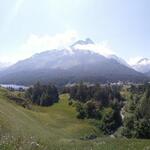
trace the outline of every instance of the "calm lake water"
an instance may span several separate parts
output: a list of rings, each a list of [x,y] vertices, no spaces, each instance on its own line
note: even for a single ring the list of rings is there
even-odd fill
[[[25,89],[29,88],[28,87],[23,85],[9,84],[0,84],[1,87],[8,88],[12,88],[16,90],[19,90],[20,88]]]

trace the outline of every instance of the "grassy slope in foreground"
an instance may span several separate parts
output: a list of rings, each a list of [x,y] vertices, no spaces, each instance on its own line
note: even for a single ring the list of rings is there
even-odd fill
[[[140,150],[146,150],[150,149],[150,140],[131,140],[119,139],[103,138],[99,138],[95,140],[89,141],[83,141],[79,140],[81,136],[87,135],[93,133],[100,135],[99,130],[94,127],[91,123],[86,120],[80,120],[76,119],[76,113],[73,107],[69,106],[67,101],[68,97],[67,95],[62,95],[60,102],[50,107],[45,108],[43,107],[34,106],[32,110],[28,110],[21,107],[9,101],[6,97],[7,91],[0,88],[0,137],[1,135],[0,144],[0,149],[11,149],[9,150],[18,149],[26,149],[24,150],[32,149],[36,149],[36,150],[40,149],[57,150],[72,150],[70,149],[79,150],[89,150],[93,149],[98,150],[100,149],[105,150],[124,150],[128,149],[135,150],[133,149]]]

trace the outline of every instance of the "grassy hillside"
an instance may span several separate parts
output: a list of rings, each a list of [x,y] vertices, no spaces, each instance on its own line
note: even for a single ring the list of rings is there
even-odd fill
[[[37,106],[33,106],[32,110],[25,109],[9,100],[6,96],[8,91],[4,90],[5,89],[0,89],[0,149],[8,149],[12,150],[19,149],[28,150],[32,149],[39,150],[71,150],[71,149],[76,150],[119,150],[124,150],[128,149],[135,150],[150,150],[150,140],[138,140],[116,139],[103,137],[99,130],[87,120],[82,120],[76,119],[76,112],[74,108],[68,105],[68,96],[63,94],[60,98],[60,102],[50,107],[45,108]],[[91,134],[95,134],[100,137],[95,140],[87,141],[80,140],[80,138]]]

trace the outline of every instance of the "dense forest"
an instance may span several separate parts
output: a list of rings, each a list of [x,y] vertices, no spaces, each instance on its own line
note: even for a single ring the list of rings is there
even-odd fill
[[[132,85],[128,90],[129,93],[125,107],[125,118],[124,118],[122,134],[127,137],[130,138],[150,138],[150,84],[146,84],[144,85],[134,86]]]
[[[66,92],[70,94],[70,103],[71,105],[72,101],[76,101],[76,109],[78,113],[77,116],[79,119],[83,119],[86,118],[99,120],[99,122],[98,127],[103,130],[104,133],[107,134],[111,134],[115,132],[117,128],[121,126],[122,122],[121,116],[120,115],[120,111],[123,105],[123,98],[120,93],[121,87],[117,86],[109,86],[111,85],[103,86],[98,85],[100,84],[89,86],[81,82],[80,84],[70,87],[66,87],[64,90],[64,92]]]
[[[25,96],[26,98],[31,100],[33,104],[35,104],[43,106],[49,106],[53,104],[54,103],[58,102],[59,98],[59,96],[57,88],[53,85],[49,84],[50,85],[41,85],[39,81],[38,83],[37,83],[32,87],[31,87],[26,91]]]
[[[128,138],[150,138],[150,84],[139,85],[121,86],[116,85],[116,86],[109,85],[101,86],[99,84],[95,85],[89,86],[81,82],[81,83],[73,86],[67,87],[63,91],[70,94],[70,100],[69,104],[72,105],[75,101],[76,105],[76,109],[78,113],[77,116],[80,119],[88,118],[89,119],[94,119],[99,121],[98,127],[106,134],[112,134],[119,129],[119,134]]]

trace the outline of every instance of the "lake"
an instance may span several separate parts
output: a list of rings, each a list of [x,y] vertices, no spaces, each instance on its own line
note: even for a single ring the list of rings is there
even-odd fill
[[[0,84],[1,87],[6,88],[12,88],[16,90],[19,90],[20,88],[25,89],[29,88],[28,87],[23,85],[9,84]]]

